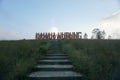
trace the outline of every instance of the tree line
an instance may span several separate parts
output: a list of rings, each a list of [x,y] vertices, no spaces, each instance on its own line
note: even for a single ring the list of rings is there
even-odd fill
[[[103,31],[98,28],[96,28],[92,30],[92,34],[91,39],[105,39],[106,35],[106,33],[103,29]],[[88,39],[88,36],[86,32],[83,36],[84,39]],[[109,34],[108,39],[111,39],[111,36]]]

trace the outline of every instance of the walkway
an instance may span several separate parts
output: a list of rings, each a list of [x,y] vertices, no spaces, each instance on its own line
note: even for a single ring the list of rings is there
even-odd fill
[[[67,57],[67,55],[63,54],[62,50],[61,49],[58,41],[53,41],[51,46],[49,50],[47,55],[41,60],[38,61],[38,65],[36,65],[32,73],[30,73],[28,77],[29,77],[30,80],[81,80],[82,78],[81,74],[78,73],[73,70],[73,66],[74,67],[71,63]]]

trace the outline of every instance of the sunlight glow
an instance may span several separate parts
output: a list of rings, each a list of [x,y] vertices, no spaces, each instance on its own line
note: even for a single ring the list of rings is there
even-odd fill
[[[50,30],[50,32],[55,32],[56,35],[58,32],[58,28],[56,27],[52,27]]]

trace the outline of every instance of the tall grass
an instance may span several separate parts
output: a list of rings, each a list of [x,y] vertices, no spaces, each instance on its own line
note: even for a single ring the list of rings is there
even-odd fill
[[[44,41],[28,40],[22,40],[20,41],[0,41],[0,80],[25,80],[25,76],[26,76],[29,71],[30,73],[31,68],[35,65],[37,61],[41,56],[45,54],[49,46],[49,41]]]
[[[118,68],[120,61],[120,41],[118,40],[63,40],[62,42],[61,40],[63,51],[67,54],[68,54],[75,67],[76,71],[77,71],[83,74],[85,78],[85,80],[111,80],[109,79],[113,80],[114,76],[112,75],[119,75],[115,73],[116,68]],[[119,68],[118,70],[120,70]]]

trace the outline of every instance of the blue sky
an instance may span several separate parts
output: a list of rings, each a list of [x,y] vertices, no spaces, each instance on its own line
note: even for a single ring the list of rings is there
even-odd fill
[[[24,38],[29,39],[34,38],[35,33],[38,32],[46,32],[51,31],[55,28],[59,31],[79,31],[85,33],[85,32],[89,34],[89,36],[92,30],[93,29],[97,27],[99,28],[102,20],[103,21],[105,25],[101,25],[105,28],[102,29],[107,29],[107,28],[103,26],[106,26],[106,21],[104,21],[104,19],[112,16],[115,12],[119,12],[120,6],[120,0],[0,0],[0,39],[20,39]],[[106,31],[110,34],[113,32]]]

